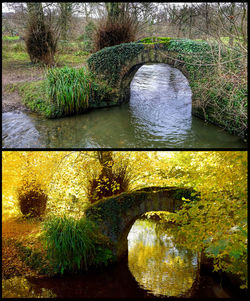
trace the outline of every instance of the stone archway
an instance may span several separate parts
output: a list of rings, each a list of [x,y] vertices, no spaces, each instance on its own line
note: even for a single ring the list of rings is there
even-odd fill
[[[125,255],[127,251],[127,236],[135,220],[143,214],[149,211],[164,211],[175,212],[180,209],[183,203],[182,196],[191,199],[195,199],[191,195],[194,190],[186,188],[169,187],[167,188],[153,187],[129,193],[123,193],[117,196],[101,200],[90,207],[86,210],[86,216],[95,222],[99,227],[100,232],[109,238],[113,245],[113,254],[119,259]]]
[[[188,79],[189,75],[186,69],[184,64],[179,62],[176,58],[178,54],[173,52],[171,53],[164,50],[160,48],[153,51],[151,49],[145,50],[136,57],[126,65],[122,71],[121,70],[120,78],[116,86],[119,87],[119,100],[121,103],[130,100],[130,84],[135,75],[139,68],[145,64],[159,64],[163,63],[168,65],[181,71],[184,76]]]
[[[115,46],[104,48],[91,56],[88,60],[88,67],[98,78],[105,81],[112,89],[112,93],[109,105],[119,104],[129,100],[130,92],[130,83],[138,69],[143,65],[149,63],[164,63],[180,70],[188,79],[189,77],[189,73],[186,68],[184,61],[180,60],[178,51],[172,51],[168,49],[168,44],[164,43],[142,44],[144,43],[126,43]]]

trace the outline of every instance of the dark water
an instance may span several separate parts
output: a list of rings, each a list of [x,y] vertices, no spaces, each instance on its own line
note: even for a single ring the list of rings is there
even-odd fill
[[[47,120],[35,114],[18,112],[8,112],[2,114],[2,124],[3,148],[13,148],[29,147],[48,148],[54,147],[91,148],[176,148],[185,147],[189,148],[228,147],[247,147],[238,137],[225,133],[221,128],[207,124],[198,118],[191,115],[191,91],[186,78],[180,71],[165,64],[144,65],[137,72],[131,84],[131,98],[129,103],[116,107],[93,110],[85,114],[53,120]]]
[[[39,278],[31,278],[25,279],[21,277],[16,277],[3,282],[4,287],[8,289],[3,291],[3,297],[40,297],[44,298],[49,297],[80,298],[158,298],[174,296],[179,297],[208,298],[223,298],[240,297],[245,296],[238,291],[234,291],[231,286],[218,276],[218,274],[201,270],[200,283],[194,284],[199,272],[197,255],[189,250],[175,246],[171,237],[157,227],[155,222],[138,220],[133,226],[128,236],[128,256],[122,261],[102,269],[95,270],[91,270],[80,275],[68,275],[60,277],[37,279]]]

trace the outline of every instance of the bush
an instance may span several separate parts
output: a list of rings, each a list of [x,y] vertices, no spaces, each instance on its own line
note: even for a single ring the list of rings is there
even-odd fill
[[[125,43],[132,42],[136,40],[136,36],[139,29],[138,22],[133,18],[129,16],[124,16],[123,18],[113,19],[105,18],[101,20],[97,26],[94,37],[94,46],[96,52],[100,50],[105,47],[108,47],[121,44],[121,43]]]
[[[52,31],[47,25],[43,23],[37,22],[37,20],[32,20],[28,26],[26,35],[25,39],[26,47],[32,63],[42,63],[48,65],[54,65],[54,55],[56,51],[57,40],[56,40]]]
[[[17,195],[19,202],[19,206],[21,211],[24,216],[29,217],[41,217],[45,212],[48,197],[46,193],[44,191],[39,184],[33,181],[28,181],[23,183],[21,187],[17,189]]]
[[[129,179],[126,174],[126,169],[125,167],[121,167],[114,172],[113,172],[109,175],[108,182],[106,177],[102,172],[100,175],[97,179],[93,179],[89,181],[87,194],[90,202],[93,203],[105,197],[107,197],[119,194],[128,190],[129,183]]]
[[[47,249],[48,259],[57,272],[63,274],[65,271],[70,272],[75,272],[88,269],[92,265],[106,264],[113,258],[111,250],[107,246],[107,240],[98,232],[97,227],[93,222],[84,217],[78,220],[71,217],[60,217],[52,216],[44,222],[44,229],[43,240]]]

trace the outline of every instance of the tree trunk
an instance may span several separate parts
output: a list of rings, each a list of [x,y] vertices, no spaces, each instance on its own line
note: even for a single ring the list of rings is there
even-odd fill
[[[112,156],[112,151],[98,151],[98,157],[99,161],[102,166],[102,174],[101,172],[102,177],[106,176],[106,177],[110,178],[108,177],[112,176],[112,167],[114,163]]]
[[[31,2],[27,2],[28,13],[29,17],[29,21],[36,19],[38,23],[44,23],[44,16],[42,4],[40,1],[40,3],[36,2],[35,3]]]
[[[112,20],[116,20],[123,16],[124,15],[124,11],[125,7],[123,4],[124,3],[112,2],[109,2],[105,3],[105,4],[108,15],[108,19]]]
[[[61,36],[62,40],[67,40],[67,32],[69,27],[70,21],[71,23],[72,11],[72,5],[74,4],[65,2],[60,2],[59,5],[61,13],[60,18],[61,32]]]

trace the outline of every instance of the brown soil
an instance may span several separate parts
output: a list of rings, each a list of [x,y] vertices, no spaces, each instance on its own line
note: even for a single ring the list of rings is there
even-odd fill
[[[16,91],[11,92],[6,89],[6,86],[9,84],[31,81],[36,81],[44,78],[43,69],[35,67],[26,69],[23,69],[28,67],[26,66],[22,66],[22,64],[18,65],[11,65],[13,66],[8,65],[8,69],[3,69],[2,76],[2,112],[8,112],[16,110],[21,111],[29,111],[27,107],[24,106],[21,102],[21,98]]]

